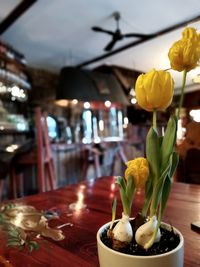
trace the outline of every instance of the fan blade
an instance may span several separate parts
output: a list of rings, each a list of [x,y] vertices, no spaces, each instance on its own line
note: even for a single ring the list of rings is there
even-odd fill
[[[106,33],[112,35],[114,34],[112,31],[106,30],[96,26],[92,27],[93,32],[94,31]]]
[[[107,45],[104,49],[105,51],[109,51],[112,50],[112,49],[117,41],[119,40],[115,39],[112,39]]]
[[[148,38],[156,36],[152,34],[147,34],[133,33],[129,33],[127,34],[123,34],[123,37],[133,37],[144,38]]]

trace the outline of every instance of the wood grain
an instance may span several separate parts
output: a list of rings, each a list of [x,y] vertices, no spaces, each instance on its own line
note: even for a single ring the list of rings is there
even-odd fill
[[[5,239],[1,233],[0,238],[0,254],[10,261],[15,267],[41,267],[45,266],[60,267],[95,267],[99,266],[98,261],[96,242],[96,233],[99,227],[111,219],[111,204],[114,194],[118,196],[118,189],[114,183],[114,177],[103,177],[93,181],[83,182],[75,185],[71,185],[60,189],[23,198],[17,200],[17,202],[32,205],[39,210],[57,210],[61,214],[59,219],[50,221],[50,226],[55,227],[67,223],[72,223],[72,227],[68,225],[62,228],[66,237],[63,241],[57,242],[47,239],[40,240],[40,249],[31,253],[27,251],[19,251],[14,248],[7,248]],[[187,184],[174,183],[164,216],[163,221],[171,224],[176,227],[182,232],[185,242],[185,252],[184,267],[195,267],[200,266],[200,235],[190,229],[190,223],[194,221],[200,220],[200,186]],[[142,200],[143,192],[138,192],[136,199],[133,206],[133,216],[137,213],[142,204]],[[119,202],[117,215],[120,216],[121,210],[121,206]],[[73,203],[75,209],[71,210],[69,205]]]

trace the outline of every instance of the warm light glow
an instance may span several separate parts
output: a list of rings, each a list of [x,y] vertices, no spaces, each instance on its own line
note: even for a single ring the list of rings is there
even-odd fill
[[[83,144],[87,144],[88,142],[87,138],[83,137],[82,142]]]
[[[183,126],[182,128],[182,120],[180,119],[178,120],[177,129],[177,141],[180,140],[182,140],[184,138],[186,130]]]
[[[86,188],[86,186],[84,185],[80,185],[80,189],[82,190]]]
[[[85,186],[83,185],[81,185],[77,194],[78,198],[77,202],[71,203],[69,206],[70,209],[76,212],[76,215],[80,215],[79,214],[81,210],[82,209],[86,207],[86,205],[84,203],[84,194]]]
[[[124,117],[124,124],[127,125],[128,125],[129,122],[128,117]]]
[[[17,86],[13,86],[11,89],[11,93],[12,97],[21,99],[25,99],[26,97],[26,95],[23,89],[21,89]]]
[[[200,83],[200,75],[198,75],[191,80],[195,83]]]
[[[0,93],[6,93],[8,89],[6,88],[8,87],[4,86],[1,82],[0,87]]]
[[[89,109],[90,107],[90,103],[88,102],[84,102],[84,107],[85,109]]]
[[[73,106],[74,105],[78,104],[78,100],[77,99],[73,99],[72,102]]]
[[[100,136],[99,138],[98,136],[94,138],[94,143],[98,144],[99,143],[101,142]]]
[[[105,101],[104,105],[109,108],[111,106],[111,102],[107,100],[108,101]]]
[[[191,110],[189,114],[190,114],[190,115],[193,119],[195,122],[200,122],[200,109],[196,109],[198,110]]]
[[[55,103],[60,106],[63,107],[67,107],[69,103],[69,101],[65,99],[60,99],[62,100],[57,100]]]
[[[15,144],[11,145],[6,147],[6,151],[10,153],[14,152],[19,146]]]
[[[132,105],[133,104],[136,104],[137,102],[136,98],[134,96],[131,100]]]
[[[20,90],[18,86],[13,86],[12,89],[11,93],[13,97],[19,97],[20,93]]]
[[[99,120],[99,129],[100,131],[104,131],[104,121],[103,120]]]
[[[110,184],[112,185],[110,187],[111,191],[114,191],[116,187],[116,183],[114,182]]]
[[[133,88],[132,87],[129,94],[133,96],[134,98],[136,94],[135,92],[135,89]]]

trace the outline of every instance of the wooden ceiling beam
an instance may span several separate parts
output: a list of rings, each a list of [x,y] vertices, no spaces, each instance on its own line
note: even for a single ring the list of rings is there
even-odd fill
[[[9,14],[0,24],[0,35],[4,33],[20,16],[38,0],[23,0],[20,4],[15,7]]]

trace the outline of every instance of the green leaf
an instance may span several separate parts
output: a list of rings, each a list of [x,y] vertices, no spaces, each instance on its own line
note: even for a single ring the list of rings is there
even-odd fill
[[[130,205],[128,197],[127,199],[126,191],[124,191],[124,190],[121,186],[120,190],[120,194],[123,208],[124,215],[125,214],[127,215],[130,216]]]
[[[134,195],[135,191],[135,187],[134,180],[132,176],[129,176],[128,179],[126,187],[126,195],[129,201],[129,203],[133,203],[132,202]]]
[[[179,155],[175,152],[173,152],[172,156],[172,160],[170,174],[169,173],[170,178],[173,177],[174,174],[178,165],[179,159]]]
[[[128,215],[130,214],[130,207],[129,209],[130,205],[128,197],[127,199],[126,190],[126,183],[124,178],[120,176],[117,176],[116,179],[116,184],[118,184],[120,188],[120,195],[122,203],[123,208],[123,212]]]
[[[39,248],[39,244],[35,241],[29,241],[28,246],[31,246],[33,249],[38,250]]]
[[[147,212],[150,204],[150,201],[152,197],[153,190],[153,186],[151,177],[150,176],[146,183],[145,188],[145,196],[143,208],[141,214],[142,212],[142,216],[145,217],[147,216]]]
[[[158,180],[154,187],[153,192],[152,200],[151,204],[150,213],[150,217],[152,217],[156,213],[158,205],[162,196],[162,193],[165,180],[169,172],[171,165],[169,164],[166,169],[162,172],[161,176]]]
[[[18,238],[19,234],[19,231],[15,230],[9,230],[8,233],[9,236]]]
[[[159,216],[159,220],[161,220],[164,210],[166,206],[170,191],[171,187],[171,180],[168,175],[167,175],[166,179],[165,179],[162,192],[162,196],[160,205]]]
[[[34,247],[30,244],[29,243],[28,248],[30,253],[33,251]]]
[[[123,188],[124,191],[126,191],[126,184],[124,178],[120,176],[116,176],[116,184],[117,184],[122,188]]]
[[[177,117],[175,116],[171,116],[168,122],[167,126],[163,139],[161,147],[161,170],[164,170],[166,167],[168,163],[170,156],[173,152],[175,143],[176,141],[177,123]]]
[[[112,221],[110,225],[110,229],[112,229],[113,224],[115,220],[116,215],[116,211],[117,201],[116,196],[113,200],[112,205]]]
[[[8,240],[9,241],[13,242],[12,241],[20,242],[21,239],[18,237],[10,237],[9,235]]]
[[[11,247],[9,246],[13,247],[17,247],[21,245],[22,244],[18,241],[14,241],[10,240],[7,242],[7,247]]]
[[[157,133],[153,127],[151,127],[147,135],[146,142],[146,156],[149,163],[150,167],[151,178],[153,178],[153,183],[156,183],[157,178],[158,180],[160,169],[160,151],[159,142],[159,138]]]

